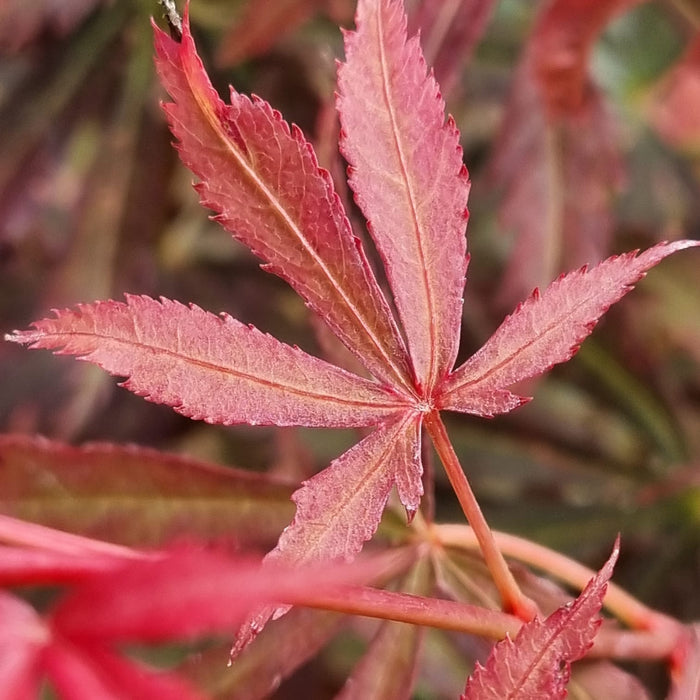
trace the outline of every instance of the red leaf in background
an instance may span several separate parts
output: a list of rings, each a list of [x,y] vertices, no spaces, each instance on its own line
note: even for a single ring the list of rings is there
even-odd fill
[[[35,523],[111,542],[140,547],[159,547],[183,536],[183,524],[186,524],[186,536],[200,541],[225,540],[241,546],[269,549],[293,515],[293,505],[290,500],[295,485],[269,475],[206,462],[137,446],[94,443],[76,447],[32,436],[0,435],[0,512]],[[34,539],[47,543],[47,534],[43,532]]]
[[[514,241],[499,296],[499,303],[506,307],[521,299],[535,287],[547,284],[559,270],[597,262],[608,253],[612,231],[611,198],[623,183],[623,164],[617,148],[613,122],[598,94],[589,91],[581,112],[551,125],[545,120],[544,109],[531,73],[531,64],[527,60],[518,68],[490,170],[491,184],[503,192],[499,215],[504,229],[514,235]]]
[[[0,540],[8,545],[0,547],[0,585],[34,584],[42,582],[59,583],[82,581],[94,575],[110,574],[129,561],[160,558],[158,554],[148,554],[115,544],[102,542],[6,516],[0,514]]]
[[[56,312],[56,318],[35,322],[35,330],[15,334],[15,340],[37,347],[54,349],[58,354],[72,354],[97,364],[112,374],[128,377],[123,386],[149,400],[169,405],[188,417],[220,424],[333,425],[341,427],[371,425],[403,407],[398,398],[377,385],[304,353],[225,315],[216,316],[195,306],[187,307],[171,300],[127,295],[127,303],[107,301]]]
[[[502,190],[501,220],[506,229],[513,232],[515,240],[500,296],[502,305],[508,306],[528,293],[533,287],[546,285],[560,270],[598,262],[609,253],[612,228],[611,199],[624,183],[623,163],[618,148],[614,122],[601,95],[588,77],[588,56],[600,32],[613,16],[641,0],[606,0],[592,4],[586,0],[553,0],[539,16],[528,47],[517,70],[496,150],[491,165],[492,185]]]
[[[487,405],[492,412],[504,412],[525,400],[508,393],[507,387],[518,381],[539,375],[558,363],[568,360],[575,354],[580,344],[592,331],[597,321],[611,305],[623,297],[659,261],[678,250],[699,245],[699,241],[680,241],[673,243],[662,243],[636,256],[634,252],[609,258],[589,271],[585,267],[560,277],[541,294],[537,290],[510,315],[504,321],[482,348],[450,375],[445,384],[440,404],[441,408],[484,415],[482,406]]]
[[[236,18],[232,27],[222,39],[217,54],[217,62],[221,65],[232,65],[263,53],[283,36],[289,34],[314,14],[321,2],[317,0],[277,0],[273,3],[260,3],[253,0],[247,3]]]
[[[700,149],[700,33],[692,41],[680,63],[676,64],[662,81],[655,94],[650,113],[650,119],[657,130],[670,144],[676,147],[696,152]]]
[[[146,668],[134,661],[121,658],[101,648],[98,644],[76,645],[59,638],[44,651],[42,661],[44,669],[59,697],[74,700],[119,700],[124,697],[124,691],[128,688],[128,697],[141,699],[156,698],[164,700],[205,700],[204,696],[198,692],[183,678],[160,671]]]
[[[483,33],[496,5],[495,0],[419,0],[414,12],[409,12],[409,34],[413,35],[420,31],[420,38],[426,63],[433,68],[436,79],[440,86],[443,95],[448,95],[459,76],[460,70],[467,64],[476,45]]]
[[[273,3],[262,3],[255,0],[249,0],[240,11],[231,28],[222,39],[217,54],[217,62],[221,65],[232,65],[257,56],[267,51],[277,42],[292,32],[317,12],[322,12],[329,16],[336,24],[351,19],[354,8],[353,0],[277,0]]]
[[[687,646],[685,650],[686,658],[682,659],[682,663],[672,676],[671,690],[667,700],[685,700],[700,697],[700,623],[696,623],[690,626]]]
[[[289,569],[276,564],[275,575],[261,565],[260,559],[190,548],[181,548],[148,553],[134,550],[2,517],[0,538],[16,542],[17,575],[12,582],[37,582],[36,554],[52,554],[58,572],[70,569],[89,555],[99,560],[96,566],[84,565],[82,572],[75,570],[70,585],[42,620],[30,605],[0,590],[0,682],[4,698],[31,700],[44,675],[62,698],[98,700],[113,698],[158,698],[183,700],[203,697],[183,678],[131,659],[119,647],[120,643],[180,640],[231,632],[252,607],[280,600],[337,609],[348,601],[350,584],[359,596],[365,584],[393,576],[414,559],[394,552],[356,562],[349,566],[330,565]],[[61,576],[48,579],[53,584],[61,581]]]
[[[338,109],[341,120],[341,150],[349,163],[349,183],[355,193],[355,199],[368,220],[368,227],[381,254],[407,338],[417,383],[425,397],[453,365],[458,347],[467,260],[465,230],[468,214],[466,209],[469,183],[455,124],[450,117],[445,125],[444,104],[433,76],[429,75],[416,38],[406,41],[406,26],[400,2],[362,2],[358,5],[357,32],[345,34],[346,61],[338,71]]]
[[[591,646],[601,622],[598,615],[619,553],[619,537],[610,558],[575,601],[560,608],[544,620],[537,618],[523,626],[513,641],[508,637],[495,645],[485,667],[478,663],[474,672],[468,680],[462,700],[503,700],[507,698],[522,700],[560,699],[567,696],[566,686],[570,675],[570,663],[583,657]]]
[[[552,0],[539,17],[531,39],[531,51],[532,69],[544,102],[548,119],[554,121],[561,117],[576,115],[584,109],[588,93],[592,88],[588,76],[588,60],[593,44],[601,31],[614,16],[644,0],[599,0],[592,4],[589,0]]]

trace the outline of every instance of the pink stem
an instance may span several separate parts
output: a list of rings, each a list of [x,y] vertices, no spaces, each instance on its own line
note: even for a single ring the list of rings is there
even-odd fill
[[[538,611],[534,602],[523,594],[513,576],[496,542],[458,460],[438,412],[432,411],[424,417],[426,427],[465,515],[475,535],[487,566],[501,595],[505,609],[514,613],[521,620],[530,621]]]

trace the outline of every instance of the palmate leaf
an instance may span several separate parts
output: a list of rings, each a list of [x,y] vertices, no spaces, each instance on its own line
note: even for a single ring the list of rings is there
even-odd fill
[[[544,697],[556,700],[566,697],[566,687],[570,674],[570,663],[583,657],[592,644],[601,622],[598,614],[619,553],[619,538],[610,557],[598,574],[592,579],[577,599],[557,610],[544,620],[537,618],[523,626],[513,641],[508,636],[495,646],[485,667],[477,663],[476,669],[468,681],[462,700],[537,700]]]

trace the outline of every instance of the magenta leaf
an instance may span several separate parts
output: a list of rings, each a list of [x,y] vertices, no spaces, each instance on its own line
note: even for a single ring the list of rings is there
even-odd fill
[[[405,19],[400,1],[369,0],[358,3],[357,31],[345,35],[346,63],[340,67],[338,108],[342,125],[341,148],[350,165],[349,182],[383,259],[406,334],[417,381],[424,397],[454,364],[458,345],[466,267],[466,211],[469,183],[456,128],[451,118],[445,124],[444,105],[433,75],[426,76],[426,66],[416,37],[407,42]]]
[[[537,289],[503,322],[483,347],[460,367],[447,379],[440,402],[440,408],[484,415],[510,410],[524,400],[507,392],[507,387],[518,381],[541,374],[556,364],[570,359],[576,352],[583,339],[590,334],[600,316],[614,303],[624,296],[658,262],[675,251],[699,245],[699,241],[680,241],[673,243],[661,243],[636,256],[634,252],[609,258],[589,271],[585,267],[561,277],[550,285],[541,295]],[[483,406],[488,406],[488,412],[484,413]]]
[[[195,690],[186,680],[169,674],[146,669],[133,662],[118,657],[114,654],[101,648],[93,642],[89,645],[75,644],[60,638],[47,648],[42,659],[46,672],[60,697],[76,700],[118,700],[124,697],[124,690],[128,688],[129,698],[161,698],[165,700],[205,700],[203,695]]]
[[[0,546],[0,585],[35,584],[40,582],[56,584],[84,580],[87,575],[109,572],[119,568],[124,563],[113,557],[101,556],[91,553],[71,555],[50,550],[30,549]]]
[[[256,98],[252,100],[231,89],[231,105],[225,105],[213,88],[195,49],[185,11],[182,41],[177,42],[155,27],[158,70],[163,84],[175,102],[164,105],[184,163],[202,180],[198,187],[202,203],[218,213],[217,221],[267,263],[264,268],[286,279],[377,378],[407,387],[407,358],[399,333],[359,243],[353,234],[328,172],[319,168],[312,148],[296,126],[292,128],[267,103]]]
[[[610,557],[598,574],[592,578],[578,598],[574,601],[561,607],[544,620],[537,618],[523,626],[514,639],[507,637],[495,645],[485,667],[477,662],[475,671],[468,680],[462,700],[539,700],[546,697],[555,700],[566,697],[566,688],[570,675],[570,663],[583,657],[591,646],[601,622],[599,613],[619,552],[619,537]]]
[[[396,394],[287,345],[224,314],[218,317],[195,306],[188,307],[170,300],[128,295],[126,303],[107,301],[56,312],[56,318],[34,322],[35,331],[16,332],[10,339],[39,348],[55,349],[59,354],[73,354],[97,364],[113,374],[128,377],[123,386],[149,400],[167,404],[186,416],[214,423],[231,424],[245,422],[252,424],[348,426],[371,425],[401,408],[401,401]]]
[[[672,677],[671,688],[667,700],[683,700],[700,697],[700,623],[689,624],[687,644],[682,665]]]

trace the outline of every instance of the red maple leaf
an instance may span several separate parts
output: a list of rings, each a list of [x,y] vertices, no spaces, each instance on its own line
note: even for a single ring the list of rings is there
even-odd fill
[[[510,391],[510,386],[571,358],[601,315],[663,258],[698,241],[662,243],[638,255],[629,253],[561,277],[541,293],[537,290],[508,317],[477,353],[456,369],[467,259],[465,233],[469,184],[455,123],[446,117],[438,86],[426,67],[417,38],[407,39],[402,3],[397,0],[359,0],[356,30],[345,35],[346,61],[340,66],[338,108],[342,126],[341,149],[349,164],[349,181],[384,265],[399,318],[395,318],[325,170],[320,169],[310,143],[263,100],[231,91],[229,105],[216,94],[197,55],[185,13],[180,41],[156,28],[157,65],[162,82],[174,101],[164,106],[182,158],[200,180],[196,190],[222,226],[263,260],[265,269],[284,278],[366,368],[373,378],[366,380],[232,319],[166,299],[128,296],[125,302],[103,301],[55,312],[55,317],[35,322],[33,330],[15,332],[9,340],[80,357],[126,379],[124,386],[149,400],[167,404],[185,415],[208,422],[376,428],[293,494],[297,514],[269,558],[295,565],[329,558],[352,559],[374,533],[393,486],[410,516],[418,509],[423,492],[421,454],[423,427],[432,439],[482,547],[507,607],[528,620],[534,611],[520,593],[492,539],[447,437],[439,411],[457,411],[487,417],[510,411],[529,400]]]

